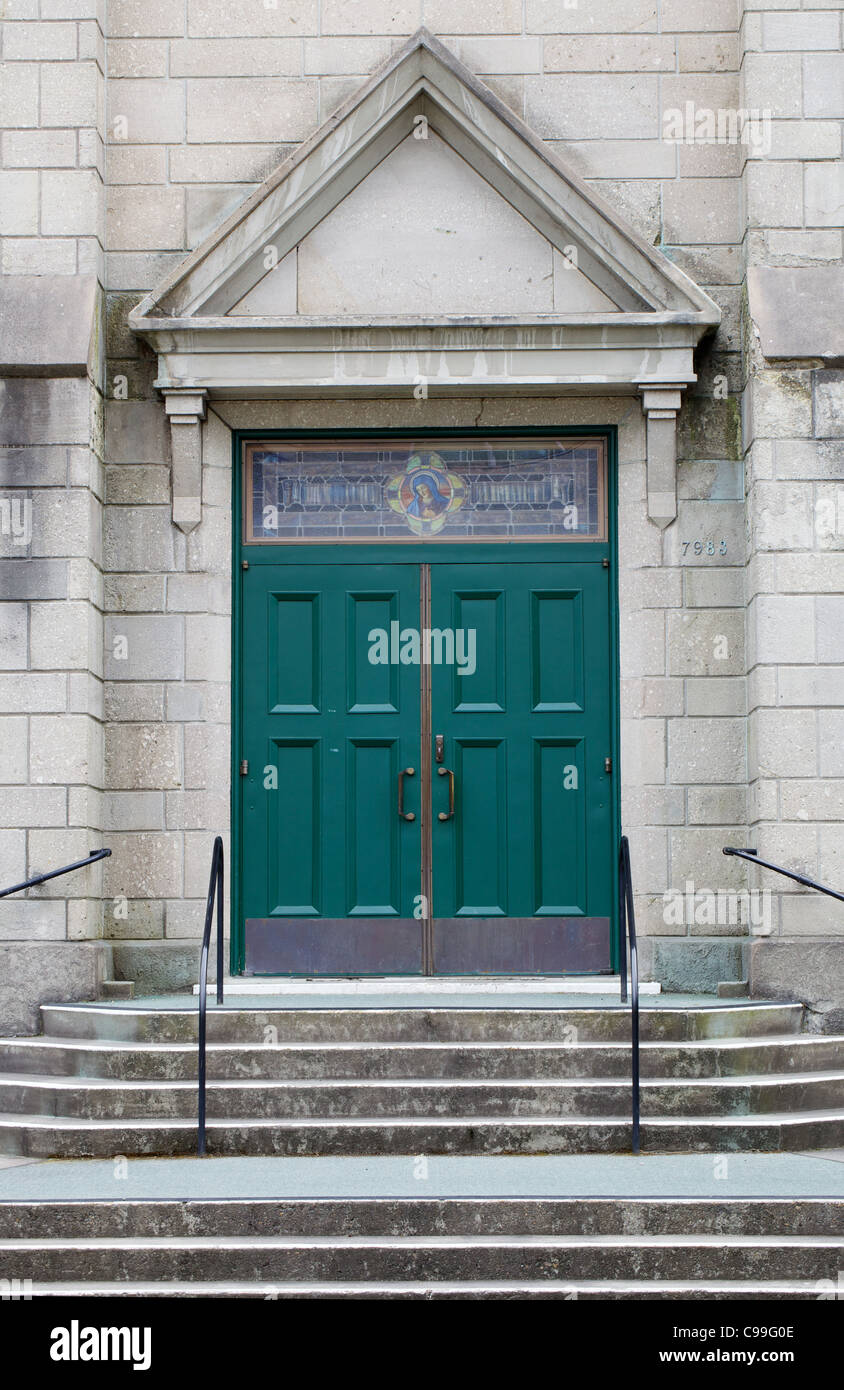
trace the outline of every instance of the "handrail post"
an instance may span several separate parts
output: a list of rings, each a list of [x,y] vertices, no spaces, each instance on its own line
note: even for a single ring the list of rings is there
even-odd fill
[[[626,955],[627,936],[629,932],[630,948],[631,1026],[632,1149],[634,1155],[640,1154],[640,1051],[639,986],[638,958],[633,893],[628,838],[621,836],[619,854],[619,907],[621,922],[621,951]],[[622,986],[623,991],[622,1002],[626,1002],[626,969]]]
[[[640,1154],[640,1063],[638,954],[635,935],[631,942],[631,992],[632,996],[631,1011],[632,1039],[632,1147],[634,1155]]]
[[[219,860],[217,903],[217,1004],[222,1005],[224,1001],[224,986],[223,982],[224,972],[224,867],[223,854],[221,845]]]
[[[623,851],[620,845],[619,850],[618,896],[619,944],[620,990],[621,1003],[627,1003],[627,943],[626,904],[624,888],[623,859]]]
[[[206,1007],[205,1003],[207,987],[207,950],[204,941],[200,966],[198,1032],[198,1128],[197,1151],[200,1158],[206,1154]]]
[[[224,903],[224,854],[221,836],[216,836],[214,843],[200,959],[198,1010],[198,1105],[197,1150],[198,1156],[206,1156],[206,1076],[207,1072],[206,1051],[207,980],[210,939],[216,897],[217,941],[217,982],[216,995],[218,1005],[223,1003],[224,950],[223,945]]]

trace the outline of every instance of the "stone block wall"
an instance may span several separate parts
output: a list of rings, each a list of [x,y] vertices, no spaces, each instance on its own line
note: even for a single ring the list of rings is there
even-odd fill
[[[124,916],[105,915],[104,934],[112,941],[116,975],[147,985],[182,987],[195,981],[197,968],[196,938],[201,935],[213,837],[222,832],[228,849],[230,774],[231,449],[229,436],[213,409],[206,424],[202,523],[187,537],[171,523],[168,428],[157,400],[110,405],[104,551],[106,609],[105,712],[106,824],[114,856],[109,865],[109,891],[127,902]]]
[[[749,837],[761,854],[839,889],[844,881],[844,754],[844,373],[832,364],[842,353],[844,179],[841,142],[844,113],[844,64],[841,4],[773,5],[747,0],[742,31],[742,88],[746,104],[772,107],[771,157],[747,160],[744,176],[747,216],[746,252],[749,290],[745,321],[743,403],[748,549],[747,577]],[[785,885],[776,895],[772,937],[753,943],[750,982],[759,993],[807,999],[817,1007],[819,1025],[837,1004],[840,1019],[844,915],[838,902]],[[757,882],[771,885],[772,875],[759,872]],[[814,329],[809,336],[800,327],[806,320]]]
[[[20,0],[8,0],[0,27],[0,322],[0,826],[0,887],[84,857],[103,842],[102,511],[104,502],[102,356],[105,44],[103,6],[91,0]],[[42,1000],[92,996],[111,966],[101,941],[102,867],[98,865],[0,903],[0,1016],[5,1027],[29,1032],[38,1027],[37,1003]]]
[[[746,887],[748,870],[720,855],[724,843],[746,844],[836,882],[842,814],[841,720],[842,374],[820,346],[768,341],[762,320],[810,324],[831,292],[812,276],[841,266],[842,0],[576,0],[401,0],[107,0],[7,0],[0,53],[0,266],[5,277],[42,281],[41,316],[59,278],[88,275],[107,295],[105,326],[96,313],[88,354],[68,351],[76,375],[53,379],[35,353],[15,365],[3,415],[0,497],[38,499],[29,551],[0,536],[8,558],[0,710],[9,730],[0,764],[2,881],[41,867],[101,828],[113,850],[100,914],[98,882],[39,894],[0,915],[0,931],[15,942],[99,937],[120,973],[161,985],[192,979],[213,834],[229,825],[230,429],[372,425],[619,424],[620,434],[623,815],[632,843],[647,968],[667,985],[708,989],[751,968],[759,990],[814,992],[799,968],[810,947],[817,981],[844,921],[834,906],[774,888],[772,936],[753,940],[743,925],[668,920],[665,892]],[[212,403],[204,426],[203,521],[185,537],[170,521],[169,435],[150,353],[126,330],[127,311],[343,101],[423,22],[644,235],[700,283],[723,309],[722,328],[703,348],[680,415],[678,520],[663,533],[645,516],[644,421],[638,400]],[[666,118],[692,110],[771,109],[769,147],[666,140]],[[746,267],[801,273],[797,313],[746,281]],[[100,390],[106,398],[105,446],[100,446]]]

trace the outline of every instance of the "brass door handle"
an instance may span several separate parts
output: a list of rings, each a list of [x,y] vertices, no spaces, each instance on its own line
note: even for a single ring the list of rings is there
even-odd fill
[[[407,821],[415,821],[415,813],[404,810],[404,776],[415,776],[415,769],[411,766],[400,771],[398,775],[398,813],[399,817]]]
[[[438,776],[448,776],[449,780],[449,807],[448,812],[439,812],[438,819],[442,822],[446,821],[454,816],[455,802],[455,776],[453,771],[445,767],[438,767]]]

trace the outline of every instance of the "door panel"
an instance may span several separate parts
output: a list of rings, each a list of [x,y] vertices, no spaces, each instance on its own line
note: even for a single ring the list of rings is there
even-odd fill
[[[433,846],[434,965],[436,970],[455,973],[609,969],[612,880],[611,778],[603,764],[610,751],[610,649],[608,571],[598,562],[581,564],[507,563],[501,565],[446,563],[432,566],[431,620],[433,629],[475,628],[475,670],[462,676],[458,666],[432,666],[432,734],[444,736],[444,765],[455,774],[455,815],[441,820],[446,788],[434,787]],[[462,919],[483,919],[464,931],[454,925]],[[472,638],[464,633],[463,652],[472,650]]]
[[[455,809],[458,804],[458,786],[460,811],[448,825],[437,821],[434,831],[434,845],[441,844],[445,835],[453,833],[456,912],[447,915],[507,916],[508,910],[507,801],[507,749],[505,739],[454,739],[452,744],[455,781]],[[442,912],[435,875],[434,916]]]
[[[534,711],[584,711],[584,659],[583,594],[581,590],[562,589],[557,592],[531,591],[529,632],[532,685],[532,707]]]
[[[247,973],[405,973],[421,971],[421,924],[413,915],[420,888],[419,782],[420,707],[418,666],[370,661],[372,630],[419,625],[419,565],[253,566],[244,573],[243,726],[242,750],[250,768],[243,787],[243,888]],[[413,767],[415,775],[405,778],[406,804],[414,819],[399,818],[397,807],[398,772]]]

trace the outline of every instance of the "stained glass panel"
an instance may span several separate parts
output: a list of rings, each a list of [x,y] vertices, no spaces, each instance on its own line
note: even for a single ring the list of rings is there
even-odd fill
[[[431,540],[600,540],[606,537],[605,441],[599,439],[531,438],[488,439],[474,436],[470,439],[406,439],[254,442],[246,445],[246,540],[252,542],[323,542]]]

